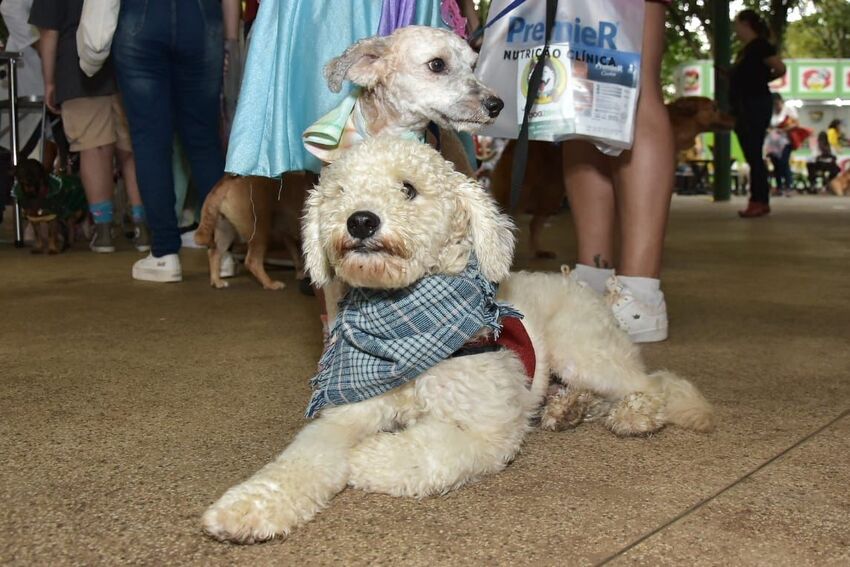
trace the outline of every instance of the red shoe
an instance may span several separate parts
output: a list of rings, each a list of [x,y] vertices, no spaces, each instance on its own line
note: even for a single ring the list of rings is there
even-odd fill
[[[743,218],[752,218],[764,216],[770,213],[770,207],[768,204],[759,202],[749,201],[748,205],[746,209],[738,212],[739,216]]]

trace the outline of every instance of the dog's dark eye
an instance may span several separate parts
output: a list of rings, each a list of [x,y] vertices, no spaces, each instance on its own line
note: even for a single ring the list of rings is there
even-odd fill
[[[408,200],[412,200],[417,196],[417,192],[414,186],[408,182],[403,182],[403,192]]]
[[[428,62],[428,66],[431,71],[435,73],[441,73],[446,70],[446,65],[445,61],[441,58],[435,58]]]

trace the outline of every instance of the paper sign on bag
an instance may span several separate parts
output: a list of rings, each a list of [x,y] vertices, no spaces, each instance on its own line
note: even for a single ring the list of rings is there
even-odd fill
[[[516,138],[523,120],[523,112],[528,94],[528,79],[539,57],[547,55],[542,80],[529,116],[529,139],[555,141],[577,138],[590,139],[606,152],[615,153],[631,147],[640,76],[640,56],[643,32],[644,2],[639,0],[560,0],[548,52],[544,54],[545,32],[545,1],[494,0],[490,9],[491,19],[488,23],[476,73],[481,80],[496,91],[505,100],[505,107],[496,122],[481,133],[492,137]]]

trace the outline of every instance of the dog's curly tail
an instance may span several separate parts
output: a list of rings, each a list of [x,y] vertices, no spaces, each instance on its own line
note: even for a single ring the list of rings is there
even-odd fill
[[[215,231],[219,216],[222,203],[227,193],[227,184],[223,182],[229,178],[225,176],[211,190],[204,202],[200,221],[194,237],[196,243],[201,246],[212,247],[215,243]]]
[[[666,422],[693,430],[705,432],[713,430],[715,426],[715,418],[714,411],[711,405],[693,384],[671,372],[663,370],[652,373],[650,377],[660,381],[665,397],[664,417]]]

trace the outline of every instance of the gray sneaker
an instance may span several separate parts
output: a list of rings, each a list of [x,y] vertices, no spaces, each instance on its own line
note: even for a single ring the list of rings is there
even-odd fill
[[[134,234],[132,240],[134,247],[140,252],[145,252],[149,251],[151,247],[150,242],[151,241],[149,229],[145,223],[138,223],[134,225]]]
[[[95,224],[94,233],[90,244],[90,248],[93,252],[102,253],[111,253],[115,251],[112,238],[111,230],[112,228],[110,223],[100,223]]]

